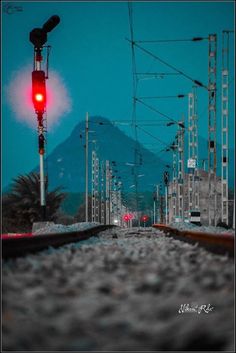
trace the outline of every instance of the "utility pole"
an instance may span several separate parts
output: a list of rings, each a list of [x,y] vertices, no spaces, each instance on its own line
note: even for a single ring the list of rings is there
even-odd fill
[[[122,183],[120,180],[118,183],[118,218],[119,222],[118,225],[121,226],[122,212]]]
[[[160,204],[160,197],[159,186],[157,183],[156,188],[156,220],[158,224],[160,220],[160,212],[159,208]]]
[[[156,193],[154,190],[153,201],[153,224],[157,223],[156,222]]]
[[[92,206],[91,208],[92,216],[91,218],[92,222],[95,222],[95,163],[96,157],[96,153],[93,149],[92,154]]]
[[[228,184],[229,162],[229,157],[228,134],[229,108],[229,34],[234,31],[223,30],[222,33],[222,73],[221,88],[222,92],[221,99],[221,144],[222,147],[221,152],[221,195],[222,193],[221,202],[221,217],[222,221],[228,225],[229,221],[229,215],[228,188]]]
[[[96,154],[95,163],[95,222],[100,222],[100,205],[99,188],[99,159]]]
[[[160,222],[163,223],[164,223],[164,213],[163,215],[164,211],[163,213],[163,207],[164,199],[163,195],[160,195]]]
[[[99,160],[97,156],[97,154],[95,150],[93,150],[92,153],[92,222],[99,222],[99,177]]]
[[[177,135],[178,155],[178,181],[177,185],[178,203],[178,215],[183,222],[184,218],[184,120],[179,122],[178,127]]]
[[[173,173],[172,178],[172,185],[171,204],[173,212],[172,221],[174,221],[175,223],[177,212],[177,184],[177,150],[178,146],[176,142],[177,141],[174,141],[171,147],[173,157],[172,172]]]
[[[43,116],[46,110],[46,80],[48,77],[45,73],[41,68],[41,64],[43,59],[42,54],[43,47],[47,40],[47,33],[53,29],[59,24],[60,20],[59,16],[54,15],[45,23],[42,28],[34,28],[30,33],[29,40],[34,46],[34,69],[32,73],[32,99],[37,116],[38,124],[38,141],[39,147],[40,169],[40,199],[41,213],[42,220],[46,221],[46,193],[45,186],[44,163],[44,156],[45,150],[44,145],[45,139],[44,135],[45,129]]]
[[[101,164],[101,224],[105,224],[105,205],[104,190],[105,192],[104,188],[105,184],[104,186],[105,176],[105,168],[104,161],[102,161]]]
[[[89,125],[89,116],[87,111],[86,116],[86,122],[85,133],[86,137],[85,154],[85,221],[88,222],[88,143]]]
[[[106,217],[106,223],[107,225],[110,224],[110,177],[111,179],[110,172],[110,167],[109,162],[110,161],[106,160],[106,175],[105,192],[105,205],[106,213],[105,211]]]
[[[209,225],[213,225],[216,226],[216,214],[217,198],[216,175],[216,112],[216,68],[217,46],[217,34],[211,34],[208,38],[209,44],[208,67],[208,176],[209,198]]]
[[[165,191],[165,218],[166,224],[169,224],[169,220],[168,213],[169,209],[168,208],[168,188],[169,178],[169,174],[166,170],[164,173],[164,177]]]
[[[192,209],[199,210],[199,192],[198,159],[198,129],[197,106],[197,87],[193,85],[193,91],[188,96],[188,155],[188,212]]]

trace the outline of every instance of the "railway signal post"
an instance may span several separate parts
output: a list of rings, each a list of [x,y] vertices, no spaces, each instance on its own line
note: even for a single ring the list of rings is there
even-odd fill
[[[53,15],[47,22],[45,22],[42,28],[34,28],[30,33],[29,38],[30,42],[34,45],[34,65],[32,75],[32,99],[36,115],[37,115],[38,129],[38,143],[39,147],[40,167],[40,203],[42,215],[41,214],[42,220],[46,220],[46,199],[45,182],[44,167],[45,139],[44,134],[45,130],[44,121],[44,114],[46,111],[47,96],[46,93],[46,80],[48,77],[45,73],[41,68],[41,64],[43,59],[42,52],[44,45],[47,41],[47,33],[54,29],[60,21],[60,19],[57,15]]]

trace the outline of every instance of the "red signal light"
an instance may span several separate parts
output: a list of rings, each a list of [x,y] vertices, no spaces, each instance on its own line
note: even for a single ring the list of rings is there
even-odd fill
[[[35,100],[38,102],[42,102],[43,100],[43,95],[39,93],[38,92],[35,96]]]
[[[45,111],[46,103],[46,93],[45,72],[40,70],[38,71],[33,71],[32,74],[32,99],[34,106],[36,112],[43,112]]]
[[[148,221],[149,217],[146,215],[145,215],[141,217],[141,221],[145,222]]]
[[[128,221],[133,219],[134,217],[134,215],[130,213],[125,214],[123,215],[123,219],[125,222],[129,222]]]

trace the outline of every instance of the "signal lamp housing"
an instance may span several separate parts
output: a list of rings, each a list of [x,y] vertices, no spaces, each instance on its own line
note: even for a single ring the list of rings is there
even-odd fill
[[[32,99],[34,106],[36,112],[44,112],[46,107],[46,91],[45,72],[40,70],[38,71],[33,71],[32,74]]]

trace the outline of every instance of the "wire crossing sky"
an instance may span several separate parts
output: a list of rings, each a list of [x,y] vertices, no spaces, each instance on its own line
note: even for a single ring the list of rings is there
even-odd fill
[[[57,28],[49,34],[47,44],[51,45],[49,69],[50,104],[48,108],[48,125],[47,144],[48,154],[60,143],[66,139],[78,122],[84,121],[87,110],[90,115],[103,116],[115,122],[120,121],[122,125],[116,124],[127,134],[133,137],[132,124],[122,124],[122,121],[132,123],[133,87],[131,45],[126,39],[130,39],[128,2],[3,2],[2,7],[2,147],[3,188],[7,185],[19,174],[29,173],[38,163],[37,144],[37,122],[30,98],[31,74],[33,67],[33,47],[29,40],[29,32],[36,27],[40,27],[52,15],[58,15],[61,21]],[[217,122],[218,126],[217,139],[220,143],[220,112],[222,31],[234,29],[234,1],[223,2],[133,2],[132,9],[134,41],[147,52],[136,48],[135,62],[137,73],[137,81],[136,94],[140,100],[136,105],[137,110],[138,140],[146,145],[155,142],[150,134],[157,138],[155,150],[160,150],[164,147],[157,139],[167,144],[172,142],[176,132],[176,125],[168,126],[158,125],[166,116],[178,121],[184,115],[187,120],[188,108],[187,95],[195,83],[172,70],[171,65],[194,80],[207,84],[208,60],[208,40],[190,40],[194,38],[207,38],[209,34],[218,34],[217,71]],[[229,148],[234,149],[234,33],[230,35],[229,119]],[[203,87],[198,87],[199,134],[207,139],[207,90]],[[186,94],[182,99],[140,99],[141,97],[151,97],[176,96]],[[139,121],[145,122],[155,121],[153,125],[145,126],[145,133]],[[170,66],[156,60],[155,56],[160,58]],[[159,116],[156,111],[163,113]],[[148,55],[150,51],[154,56]],[[148,106],[154,107],[152,111]]]

